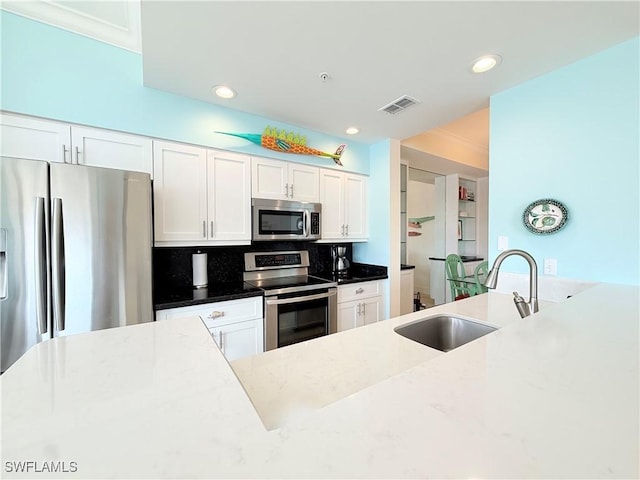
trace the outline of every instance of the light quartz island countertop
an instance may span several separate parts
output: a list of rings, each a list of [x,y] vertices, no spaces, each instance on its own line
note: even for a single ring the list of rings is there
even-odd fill
[[[55,339],[35,346],[1,376],[2,478],[621,478],[640,477],[640,354],[639,287],[599,284],[559,303],[542,303],[539,313],[520,320],[510,296],[493,292],[233,362],[229,366],[199,318],[176,319]],[[448,312],[499,327],[497,331],[445,354],[395,334],[392,328],[419,318]]]

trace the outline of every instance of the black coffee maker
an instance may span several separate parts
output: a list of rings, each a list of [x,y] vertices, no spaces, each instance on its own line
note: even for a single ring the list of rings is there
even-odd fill
[[[333,273],[339,276],[347,276],[350,263],[346,257],[347,251],[347,246],[333,245],[332,248]]]

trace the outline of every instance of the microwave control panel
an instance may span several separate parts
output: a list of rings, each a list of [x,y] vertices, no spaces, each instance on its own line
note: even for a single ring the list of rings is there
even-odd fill
[[[317,212],[311,212],[311,220],[310,231],[311,235],[320,235],[320,214]]]

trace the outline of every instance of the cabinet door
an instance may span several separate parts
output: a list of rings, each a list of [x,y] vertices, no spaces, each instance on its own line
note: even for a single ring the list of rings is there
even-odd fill
[[[309,202],[319,202],[319,168],[316,167],[292,163],[288,165],[289,176],[288,177],[290,198],[296,201]]]
[[[214,340],[227,359],[227,361],[231,361],[248,356],[257,354],[264,351],[263,340],[263,323],[262,318],[248,321],[235,323],[214,327],[210,329],[211,334]]]
[[[73,150],[72,155],[75,163],[91,166],[143,172],[153,175],[153,158],[152,141],[144,137],[98,129],[72,126],[71,130]]]
[[[381,297],[375,297],[366,299],[361,302],[360,311],[360,316],[358,320],[358,326],[366,325],[378,322],[382,319],[382,301]]]
[[[155,241],[178,243],[185,241],[205,241],[207,237],[207,162],[205,149],[185,145],[154,141],[154,173]]]
[[[0,156],[62,163],[71,161],[70,151],[71,141],[70,126],[62,123],[3,113],[0,116]]]
[[[373,297],[362,300],[340,303],[338,305],[338,332],[378,322],[382,319],[382,297]]]
[[[251,241],[251,157],[233,153],[210,150],[207,152],[208,200],[208,239],[218,241]]]
[[[320,201],[322,204],[322,239],[344,239],[344,226],[345,226],[343,205],[344,205],[343,173],[332,170],[320,169]]]
[[[287,199],[289,194],[288,167],[288,162],[262,158],[252,158],[252,196],[256,198],[273,199]]]
[[[345,233],[349,239],[366,239],[368,235],[367,226],[367,177],[358,175],[346,174],[344,182],[345,182]]]
[[[360,302],[345,302],[343,303],[338,303],[337,308],[337,331],[339,332],[355,328],[359,318],[359,308]]]

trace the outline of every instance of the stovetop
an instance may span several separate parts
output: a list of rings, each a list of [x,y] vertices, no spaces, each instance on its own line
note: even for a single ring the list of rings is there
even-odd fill
[[[246,282],[256,287],[263,289],[269,294],[277,294],[292,293],[311,290],[324,289],[337,286],[336,282],[308,275],[293,275],[271,278],[266,278],[246,280]]]

